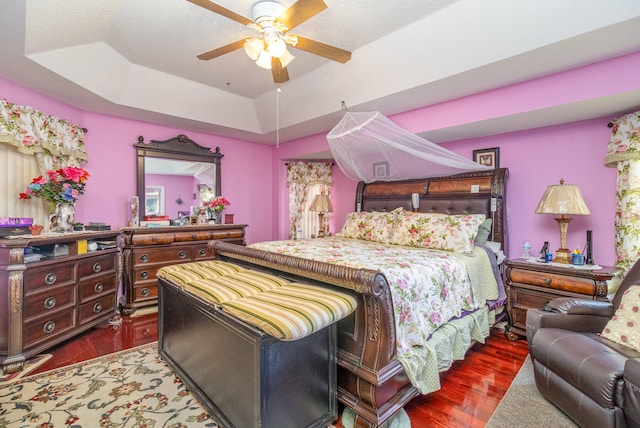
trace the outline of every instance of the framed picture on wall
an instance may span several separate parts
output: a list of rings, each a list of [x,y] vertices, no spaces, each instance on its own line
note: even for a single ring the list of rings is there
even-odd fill
[[[491,168],[499,168],[499,148],[497,147],[484,149],[473,150],[473,160],[479,164],[487,166]]]
[[[388,177],[389,171],[388,172],[389,167],[389,163],[385,161],[381,162],[373,163],[373,171],[374,179],[376,180],[380,180]]]

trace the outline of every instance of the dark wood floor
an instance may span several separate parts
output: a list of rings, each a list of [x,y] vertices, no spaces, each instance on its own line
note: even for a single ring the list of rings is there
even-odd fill
[[[428,427],[467,428],[484,427],[516,375],[528,353],[526,341],[522,340],[513,342],[507,340],[501,330],[494,329],[485,344],[477,344],[472,347],[464,361],[455,363],[451,369],[442,375],[442,389],[433,393],[417,397],[405,407],[413,428]],[[49,370],[148,343],[157,340],[157,316],[152,314],[134,318],[124,316],[121,325],[113,326],[106,322],[77,337],[50,350],[54,357],[33,373]],[[338,420],[336,427],[343,428]]]

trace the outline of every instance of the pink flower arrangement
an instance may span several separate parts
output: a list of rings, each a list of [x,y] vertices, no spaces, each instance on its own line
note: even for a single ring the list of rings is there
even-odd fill
[[[214,198],[206,203],[205,204],[207,207],[217,212],[221,212],[225,207],[230,206],[230,202],[225,198],[221,196]]]
[[[47,201],[52,209],[59,203],[75,203],[78,196],[84,193],[85,184],[90,175],[86,170],[76,167],[66,167],[56,170],[50,170],[46,172],[46,177],[41,176],[34,178],[27,188],[26,192],[19,194],[20,199],[27,200],[33,197],[38,197]]]

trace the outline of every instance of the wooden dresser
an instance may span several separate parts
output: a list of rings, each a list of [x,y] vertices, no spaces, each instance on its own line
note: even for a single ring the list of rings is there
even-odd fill
[[[121,274],[120,254],[116,245],[119,231],[103,231],[99,232],[77,232],[36,236],[24,235],[13,238],[0,239],[0,365],[5,373],[10,373],[22,370],[26,359],[86,330],[115,315],[117,307],[117,288]],[[32,248],[35,253],[46,254],[42,259],[33,261],[28,254]],[[87,251],[99,243],[99,250]]]
[[[121,312],[125,315],[132,315],[138,308],[157,305],[157,298],[158,294],[156,273],[162,266],[215,258],[207,249],[207,243],[211,240],[220,240],[245,246],[245,231],[246,225],[230,224],[177,226],[170,226],[154,228],[121,228],[121,234],[124,262],[124,289],[120,301]]]
[[[528,308],[543,308],[546,302],[557,297],[577,297],[595,300],[607,300],[610,294],[609,281],[620,273],[619,269],[609,266],[603,266],[597,270],[573,268],[569,265],[564,266],[520,259],[505,260],[505,286],[507,294],[507,310],[509,321],[506,330],[506,335],[511,341],[526,336],[526,313]]]

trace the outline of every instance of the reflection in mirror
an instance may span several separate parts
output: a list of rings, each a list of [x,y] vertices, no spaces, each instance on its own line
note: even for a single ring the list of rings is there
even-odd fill
[[[145,212],[146,216],[165,216],[165,190],[164,186],[153,186],[147,185],[145,193]]]
[[[149,143],[144,143],[143,136],[138,138],[139,142],[135,146],[137,150],[137,165],[138,195],[145,194],[145,212],[140,212],[140,220],[143,221],[150,216],[166,216],[171,219],[175,219],[192,211],[200,206],[202,202],[221,194],[220,171],[220,161],[223,156],[217,147],[215,152],[194,142],[184,135],[165,141],[157,141],[153,140]],[[163,201],[158,200],[157,210],[163,214],[156,214],[155,195],[151,197],[151,204],[148,204],[147,191],[148,187],[163,188]]]

